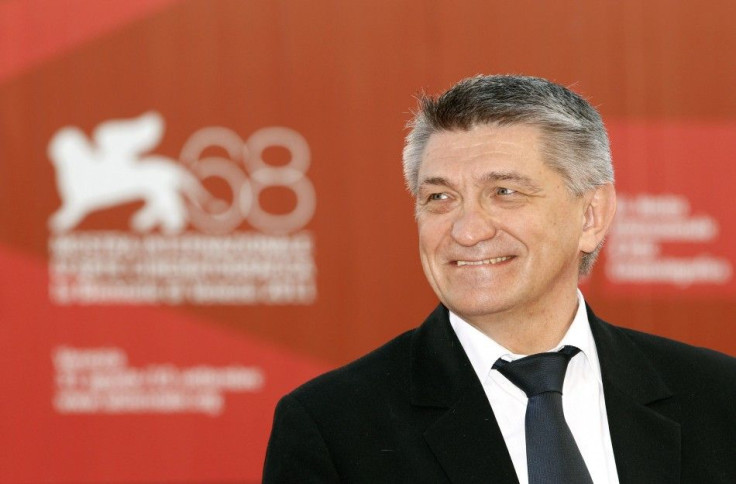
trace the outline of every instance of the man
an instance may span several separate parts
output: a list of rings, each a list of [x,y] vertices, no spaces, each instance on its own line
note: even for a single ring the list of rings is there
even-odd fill
[[[404,149],[404,172],[409,189],[415,197],[422,267],[441,303],[423,324],[353,363],[315,379],[283,398],[277,407],[264,472],[266,483],[348,482],[365,483],[724,483],[736,483],[736,360],[728,356],[609,325],[594,315],[577,289],[580,274],[589,272],[616,210],[609,143],[600,116],[585,100],[563,87],[539,78],[511,76],[480,76],[462,81],[437,99],[422,98]]]

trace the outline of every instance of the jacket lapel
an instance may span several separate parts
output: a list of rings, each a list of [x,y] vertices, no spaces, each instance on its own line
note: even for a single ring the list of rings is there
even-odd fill
[[[680,481],[680,458],[681,454],[680,425],[677,420],[678,410],[676,399],[662,380],[659,374],[636,344],[625,332],[598,319],[588,307],[588,314],[599,357],[609,426],[620,484],[639,483],[674,483]]]
[[[424,435],[426,441],[450,480],[455,483],[471,483],[475,482],[509,484],[519,484],[512,462],[495,418],[484,391],[461,345],[449,323],[447,309],[440,305],[417,331],[412,342],[412,379],[411,386],[412,404],[419,407],[431,407],[437,409],[439,417],[427,428]]]

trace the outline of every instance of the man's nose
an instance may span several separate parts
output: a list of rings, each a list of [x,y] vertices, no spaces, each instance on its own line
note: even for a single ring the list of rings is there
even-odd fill
[[[472,246],[484,240],[492,239],[496,233],[496,223],[492,216],[480,206],[465,206],[453,222],[451,234],[454,240],[461,245],[468,246]]]

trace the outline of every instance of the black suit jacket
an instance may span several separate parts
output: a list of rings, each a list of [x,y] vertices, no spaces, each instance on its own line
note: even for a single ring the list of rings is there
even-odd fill
[[[440,305],[418,329],[407,332],[353,363],[319,377],[285,396],[277,406],[264,469],[264,483],[313,483],[338,482],[361,483],[518,483],[513,465],[484,390],[449,323],[447,309]],[[621,484],[736,483],[736,358],[630,330],[611,326],[587,311],[599,355],[612,444]]]

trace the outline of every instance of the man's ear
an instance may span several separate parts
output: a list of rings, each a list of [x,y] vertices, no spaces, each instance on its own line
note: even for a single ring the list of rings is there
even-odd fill
[[[613,184],[608,183],[597,187],[591,192],[585,195],[586,203],[582,221],[583,225],[579,248],[582,252],[589,253],[593,252],[603,240],[611,224],[616,211],[616,194]]]

